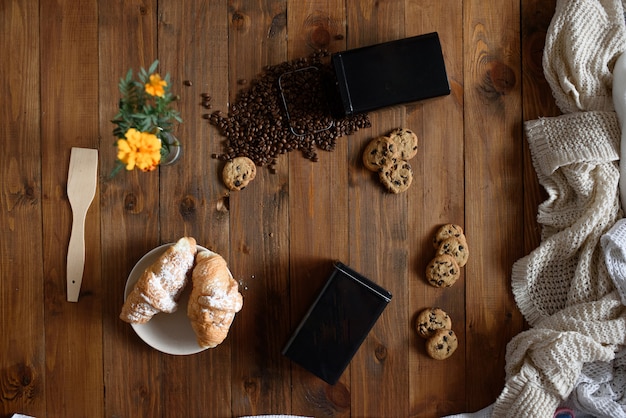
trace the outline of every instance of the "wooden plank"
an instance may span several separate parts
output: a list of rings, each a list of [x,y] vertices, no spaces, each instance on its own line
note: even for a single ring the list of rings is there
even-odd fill
[[[522,49],[523,87],[523,107],[524,121],[532,120],[541,117],[557,116],[561,113],[555,102],[551,89],[544,76],[542,62],[546,33],[555,11],[556,0],[547,1],[523,0],[522,5],[521,36]],[[524,195],[525,199],[524,222],[524,246],[526,254],[536,248],[540,241],[540,227],[537,222],[538,205],[547,199],[547,195],[544,189],[539,185],[526,140],[524,140]]]
[[[228,53],[228,20],[226,2],[203,0],[189,0],[181,3],[159,2],[159,54],[161,74],[170,73],[173,92],[181,97],[178,107],[184,122],[173,131],[183,144],[183,157],[173,165],[160,168],[160,198],[161,242],[174,242],[184,235],[193,236],[199,244],[221,254],[229,261],[229,217],[225,207],[225,191],[218,174],[220,163],[210,155],[222,151],[217,131],[201,116],[209,111],[201,106],[203,93],[210,94],[212,106],[225,105],[228,101],[226,57]],[[227,416],[231,415],[231,386],[227,384],[213,384],[210,390],[199,382],[226,381],[232,375],[232,334],[220,346],[192,356],[167,356],[163,359],[165,392],[163,417]],[[238,316],[234,326],[240,321]]]
[[[351,415],[356,416],[385,416],[392,410],[396,416],[409,416],[409,372],[407,367],[409,356],[408,274],[410,256],[406,244],[409,232],[407,228],[409,215],[408,192],[397,195],[386,193],[375,174],[366,170],[361,161],[363,148],[369,140],[404,124],[406,120],[406,110],[402,105],[370,113],[371,129],[360,132],[349,142],[349,153],[352,164],[351,186],[349,190],[350,228],[350,262],[355,269],[393,293],[393,299],[357,353],[351,365]],[[371,2],[347,1],[346,5],[347,15],[347,49],[403,38],[405,34],[404,18],[405,6],[403,2]]]
[[[16,1],[7,1],[0,9],[0,54],[3,63],[0,67],[0,90],[3,94],[4,105],[0,109],[3,124],[0,128],[0,138],[4,151],[0,157],[0,231],[3,238],[0,242],[0,350],[0,415],[7,416],[18,411],[35,416],[44,416],[46,412],[46,381],[44,325],[44,292],[42,264],[42,224],[33,220],[41,219],[42,209],[41,168],[39,159],[41,154],[40,91],[39,72],[40,68],[39,17],[39,3]]]
[[[256,179],[244,190],[230,193],[230,262],[234,273],[241,283],[244,296],[244,306],[233,325],[233,372],[232,377],[233,415],[267,414],[290,412],[290,393],[289,364],[280,353],[287,337],[289,324],[285,320],[289,311],[289,248],[288,176],[286,158],[279,158],[275,173],[271,173],[267,167],[257,167]],[[229,1],[229,98],[231,105],[235,102],[239,90],[249,88],[266,66],[278,64],[286,60],[286,0],[256,2],[244,1]]]
[[[120,172],[115,178],[108,178],[115,165],[116,149],[113,145],[116,139],[112,133],[114,126],[110,121],[117,112],[120,95],[117,85],[131,67],[136,72],[141,67],[147,68],[156,57],[157,29],[156,25],[157,1],[131,1],[119,2],[100,0],[99,8],[100,98],[100,125],[101,195],[102,259],[107,261],[102,266],[104,300],[102,314],[105,339],[102,359],[104,366],[104,384],[106,391],[105,416],[162,416],[163,389],[161,363],[163,356],[141,341],[129,325],[118,318],[123,302],[123,294],[126,280],[134,264],[148,251],[159,244],[158,193],[158,173]]]
[[[102,389],[103,378],[101,308],[99,197],[96,195],[88,213],[85,228],[85,267],[79,303],[66,303],[66,261],[72,217],[66,194],[70,147],[98,148],[98,3],[93,0],[78,1],[45,2],[41,3],[40,32],[45,35],[41,42],[41,66],[47,70],[41,72],[42,112],[42,191],[45,198],[43,202],[43,259],[46,295],[45,301],[46,381],[47,410],[63,416],[99,416],[103,414],[104,396]]]
[[[289,195],[290,221],[289,236],[296,238],[289,241],[290,252],[291,302],[291,330],[295,329],[316,297],[332,270],[332,264],[336,259],[349,265],[349,222],[348,189],[350,162],[348,155],[348,143],[353,137],[345,136],[337,139],[335,148],[332,152],[316,149],[317,161],[306,159],[299,150],[289,154],[289,174],[290,182]],[[288,9],[289,59],[293,60],[310,56],[317,50],[325,49],[331,52],[345,49],[345,9],[339,2],[321,1],[302,2],[297,0],[289,2]],[[343,374],[339,382],[332,387],[298,365],[292,364],[293,389],[292,387],[293,413],[308,416],[326,416],[331,410],[334,416],[350,416],[350,369]]]
[[[465,411],[465,269],[461,269],[461,277],[453,287],[441,289],[433,287],[427,283],[425,276],[426,267],[435,254],[431,241],[436,230],[441,224],[452,223],[464,226],[464,212],[465,204],[463,114],[463,16],[462,1],[441,2],[437,1],[407,2],[406,21],[407,37],[436,31],[439,35],[452,94],[407,107],[406,127],[415,131],[419,138],[419,152],[412,162],[415,172],[414,183],[409,194],[409,224],[407,229],[411,232],[407,242],[409,248],[410,302],[408,306],[410,322],[410,380],[411,416],[441,416]],[[433,360],[426,353],[425,342],[415,331],[416,317],[422,309],[439,306],[450,315],[454,330],[459,340],[459,347],[452,357],[443,361]]]
[[[522,240],[516,241],[510,237],[523,237],[523,224],[514,220],[523,218],[523,184],[521,174],[523,170],[521,119],[521,74],[519,30],[520,8],[519,3],[494,1],[464,1],[465,152],[466,208],[466,231],[473,255],[466,268],[466,308],[467,404],[468,410],[477,410],[493,402],[500,393],[504,382],[505,347],[509,340],[522,329],[522,319],[510,291],[510,276],[512,264],[524,254]]]

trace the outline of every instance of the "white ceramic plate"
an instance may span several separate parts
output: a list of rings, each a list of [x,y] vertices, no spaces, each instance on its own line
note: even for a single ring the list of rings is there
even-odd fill
[[[175,355],[188,355],[197,353],[206,349],[198,345],[195,334],[187,315],[187,307],[191,289],[191,283],[188,283],[181,296],[178,303],[178,309],[172,313],[157,313],[151,320],[144,324],[131,324],[132,328],[143,341],[155,349],[164,353]],[[168,247],[175,245],[171,243],[157,247],[146,254],[139,260],[131,271],[127,280],[124,293],[124,301],[132,290],[144,271],[164,253]],[[204,250],[210,251],[203,247],[197,246],[198,251]]]

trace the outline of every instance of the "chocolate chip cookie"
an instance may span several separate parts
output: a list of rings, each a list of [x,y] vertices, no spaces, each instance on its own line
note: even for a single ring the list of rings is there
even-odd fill
[[[244,189],[256,176],[256,165],[250,158],[241,156],[243,157],[237,157],[231,160],[227,161],[223,169],[223,180],[225,185],[231,190],[236,191]]]
[[[467,243],[464,237],[449,237],[451,238],[444,239],[439,246],[437,253],[439,255],[447,254],[452,256],[455,260],[460,268],[466,265],[469,255],[469,251]]]
[[[438,249],[442,242],[446,239],[452,237],[461,238],[465,239],[464,231],[461,226],[456,224],[449,223],[439,227],[435,234],[433,241],[433,248]]]
[[[418,315],[416,321],[416,329],[418,334],[423,338],[430,338],[437,330],[444,329],[448,330],[452,328],[452,322],[450,316],[441,308],[433,307],[435,308],[428,308],[421,311]]]
[[[378,171],[396,162],[398,157],[398,148],[395,142],[387,136],[382,136],[372,139],[367,145],[362,156],[364,166],[371,171]]]
[[[430,261],[426,268],[426,278],[429,284],[439,288],[452,286],[457,281],[460,276],[460,268],[454,257],[448,254],[439,254]]]
[[[449,357],[454,353],[458,346],[458,339],[454,332],[450,329],[441,329],[436,331],[428,340],[426,343],[426,350],[429,356],[434,359],[441,360],[447,359]]]
[[[413,178],[413,171],[410,162],[399,160],[383,168],[379,173],[380,180],[384,187],[390,192],[396,194],[406,191],[411,185]]]
[[[405,128],[397,128],[390,132],[388,136],[394,141],[397,146],[398,151],[400,159],[407,160],[411,159],[417,154],[418,146],[418,138],[416,134],[409,129]]]

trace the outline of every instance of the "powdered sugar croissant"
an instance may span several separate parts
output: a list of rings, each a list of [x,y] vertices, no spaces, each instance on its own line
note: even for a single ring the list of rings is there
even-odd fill
[[[192,289],[188,305],[188,315],[200,346],[204,348],[212,348],[223,342],[227,335],[236,313],[240,311],[243,305],[243,299],[238,290],[238,283],[232,278],[225,261],[220,255],[206,251],[200,251],[196,257],[196,265],[193,270],[192,277]]]
[[[150,266],[145,270],[132,291],[128,296],[122,308],[120,318],[126,322],[138,324],[146,323],[157,313],[162,312],[171,313],[177,309],[177,302],[188,280],[188,275],[192,270],[197,249],[195,239],[190,237],[183,237],[170,247]]]

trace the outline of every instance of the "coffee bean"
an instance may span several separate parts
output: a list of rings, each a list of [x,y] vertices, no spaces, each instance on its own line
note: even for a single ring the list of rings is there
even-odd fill
[[[367,114],[340,118],[333,117],[325,91],[325,82],[334,76],[331,65],[326,63],[329,53],[325,51],[317,51],[308,57],[264,67],[263,73],[249,83],[243,79],[237,82],[249,85],[239,91],[227,115],[220,111],[213,112],[208,118],[209,122],[216,127],[225,138],[224,145],[224,153],[212,157],[222,160],[228,160],[240,156],[245,156],[253,160],[257,166],[270,166],[272,172],[276,171],[277,157],[282,154],[299,149],[304,157],[313,161],[318,161],[317,148],[327,151],[335,150],[337,138],[354,133],[360,129],[371,126]],[[207,104],[211,97],[203,92],[203,105]],[[283,101],[283,96],[288,105],[286,110]],[[282,88],[282,95],[279,86],[279,78]],[[318,68],[313,70],[308,67]]]
[[[186,86],[192,86],[192,82],[189,80],[184,80],[183,84]]]

